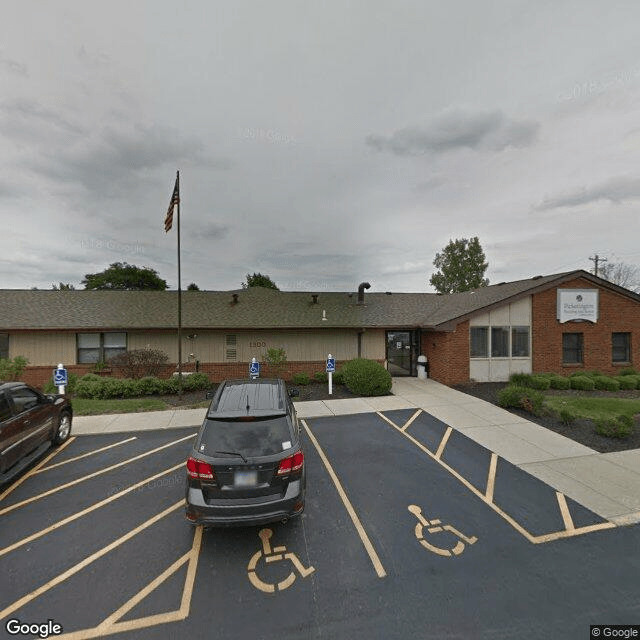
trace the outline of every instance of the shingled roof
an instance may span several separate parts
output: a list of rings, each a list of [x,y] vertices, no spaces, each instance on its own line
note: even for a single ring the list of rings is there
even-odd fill
[[[233,291],[186,291],[182,293],[182,325],[186,329],[389,328],[452,329],[457,323],[473,315],[575,278],[582,278],[640,301],[639,295],[579,270],[483,287],[469,292],[443,295],[431,293],[365,293],[364,304],[358,304],[358,293],[336,292],[319,292],[315,303],[311,292],[282,292],[265,288],[252,288]],[[94,330],[173,329],[177,326],[177,291],[86,291],[6,290],[0,290],[0,331],[21,330]]]

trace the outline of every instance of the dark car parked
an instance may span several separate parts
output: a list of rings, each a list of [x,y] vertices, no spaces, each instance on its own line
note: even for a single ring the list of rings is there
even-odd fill
[[[0,485],[12,479],[52,445],[59,444],[67,440],[71,432],[72,410],[70,401],[65,396],[45,395],[22,382],[0,382]]]
[[[224,381],[216,391],[187,462],[186,517],[190,522],[209,526],[254,525],[287,520],[302,513],[305,502],[305,466],[299,427],[294,406],[281,379],[254,379]]]

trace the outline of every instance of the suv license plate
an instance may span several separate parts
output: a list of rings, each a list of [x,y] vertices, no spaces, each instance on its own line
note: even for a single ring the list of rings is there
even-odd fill
[[[235,471],[234,484],[237,487],[252,487],[257,485],[258,477],[257,470],[251,470],[247,471]]]

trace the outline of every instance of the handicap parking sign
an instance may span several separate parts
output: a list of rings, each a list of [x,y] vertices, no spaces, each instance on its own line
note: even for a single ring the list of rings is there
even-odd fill
[[[249,370],[250,376],[254,376],[258,377],[260,373],[260,363],[256,361],[252,361],[250,364]]]
[[[327,373],[331,373],[335,372],[335,358],[328,358],[327,360],[326,367],[326,371]]]
[[[54,385],[59,386],[66,386],[68,383],[68,377],[67,370],[63,368],[54,370],[53,379]]]

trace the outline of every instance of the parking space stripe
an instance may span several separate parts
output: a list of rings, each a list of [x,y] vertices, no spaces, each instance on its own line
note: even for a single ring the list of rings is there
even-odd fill
[[[487,482],[487,486],[485,496],[488,501],[492,503],[493,499],[497,467],[498,455],[492,452],[491,457],[488,476]]]
[[[453,429],[449,426],[446,431],[435,455],[436,459],[440,460]]]
[[[102,452],[107,450],[127,443],[137,439],[137,435],[121,441],[80,455],[54,464],[34,471],[31,475],[36,475],[67,464]]]
[[[92,512],[126,495],[140,487],[180,468],[184,468],[184,462],[174,466],[137,483],[83,510],[61,520],[52,525],[0,550],[0,557],[30,542],[46,535],[51,532]]]
[[[401,429],[403,432],[407,430],[417,417],[422,413],[422,409],[419,409],[413,414],[409,420],[405,423]]]
[[[195,437],[196,433],[165,444],[142,454],[133,457],[104,469],[94,472],[83,477],[59,486],[35,496],[4,508],[0,510],[0,516],[21,507],[46,497],[52,494],[70,487],[128,464],[180,443],[191,438]]]
[[[0,501],[1,501],[25,481],[25,480],[33,475],[50,460],[60,453],[76,439],[75,437],[71,437],[65,442],[54,450],[52,453],[26,473],[20,477],[0,495]]]
[[[338,493],[354,525],[369,556],[376,572],[379,578],[386,577],[386,572],[375,549],[366,532],[330,462],[307,424],[305,420],[300,420],[314,446],[335,486]]]
[[[52,588],[63,582],[100,558],[123,544],[167,515],[180,508],[185,506],[185,500],[183,499],[149,519],[137,527],[65,571],[32,592],[24,596],[10,605],[0,612],[0,621],[35,599]]]
[[[396,425],[380,412],[376,412],[380,417],[397,431],[444,468],[499,515],[530,542],[534,544],[539,544],[601,530],[615,528],[616,524],[609,521],[577,528],[567,528],[563,530],[536,536],[532,534],[505,512],[461,475],[416,439]],[[565,522],[572,522],[569,515],[569,520]],[[446,441],[446,434],[442,441]],[[569,513],[567,508],[566,513]]]
[[[575,529],[575,527],[567,504],[565,495],[560,492],[556,492],[558,502],[565,527],[565,529],[569,531]]]

